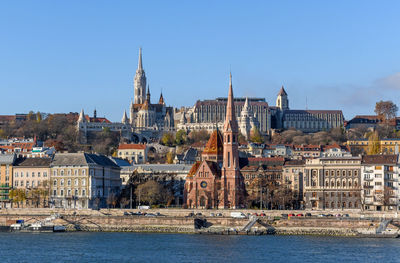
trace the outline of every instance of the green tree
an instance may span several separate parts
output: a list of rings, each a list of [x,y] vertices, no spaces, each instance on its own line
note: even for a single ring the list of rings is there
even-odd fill
[[[185,130],[180,130],[176,133],[175,140],[176,145],[181,145],[186,143],[187,139],[187,134]]]

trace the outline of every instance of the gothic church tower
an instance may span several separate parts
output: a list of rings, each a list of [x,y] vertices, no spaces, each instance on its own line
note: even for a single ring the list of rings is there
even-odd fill
[[[222,190],[224,208],[241,208],[244,204],[244,184],[239,165],[238,142],[238,126],[235,113],[233,92],[232,85],[232,77],[230,73],[229,91],[226,112],[226,116],[223,131],[223,155],[222,176],[223,192]]]
[[[134,104],[142,104],[145,102],[146,98],[146,78],[142,63],[142,50],[140,47],[139,52],[139,54],[138,67],[136,71],[136,74],[134,78]]]
[[[282,86],[279,93],[278,94],[276,102],[276,107],[278,107],[281,111],[290,109],[289,108],[289,103],[288,96],[283,86]]]

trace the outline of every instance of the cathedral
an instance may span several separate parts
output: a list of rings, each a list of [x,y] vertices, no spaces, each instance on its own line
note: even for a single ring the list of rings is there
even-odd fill
[[[124,111],[121,122],[111,122],[104,118],[98,118],[95,113],[93,117],[84,114],[83,108],[79,115],[77,123],[77,129],[80,134],[80,140],[82,143],[86,143],[89,132],[100,132],[107,128],[114,132],[120,132],[123,137],[133,140],[137,134],[142,134],[147,136],[145,137],[157,137],[164,131],[169,131],[174,129],[174,115],[173,107],[167,107],[164,100],[163,94],[161,93],[157,104],[152,104],[150,90],[147,80],[142,61],[142,50],[139,49],[138,67],[134,79],[134,100],[131,101],[129,115]]]
[[[231,209],[244,208],[245,204],[245,187],[243,177],[240,172],[239,164],[238,143],[239,126],[236,119],[231,75],[230,77],[229,94],[227,99],[226,114],[222,135],[218,128],[214,130],[202,154],[202,161],[197,162],[193,165],[186,178],[184,195],[186,208],[229,208]]]
[[[174,128],[173,113],[173,107],[166,107],[162,92],[157,104],[151,104],[151,98],[149,85],[147,84],[147,80],[145,72],[143,68],[142,59],[142,52],[140,47],[139,52],[138,67],[134,79],[134,98],[133,103],[131,100],[129,121],[124,111],[122,122],[129,122],[135,131],[146,130],[171,130]],[[146,83],[147,85],[147,92],[146,89]]]

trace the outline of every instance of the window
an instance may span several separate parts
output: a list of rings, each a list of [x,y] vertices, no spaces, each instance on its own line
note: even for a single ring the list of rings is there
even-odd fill
[[[32,187],[35,187],[35,181],[32,181]]]
[[[26,181],[26,187],[29,187],[29,181]]]
[[[54,177],[55,176],[57,176],[57,171],[55,169],[53,172]]]
[[[85,189],[82,189],[82,196],[85,196],[86,194],[86,193]]]
[[[62,188],[60,191],[60,195],[63,196],[64,196],[64,190]]]
[[[67,184],[69,186],[71,186],[71,179],[68,179]]]
[[[15,172],[15,175],[13,176],[18,177],[18,172]]]
[[[26,177],[29,177],[29,172],[26,172]]]
[[[71,189],[68,189],[67,194],[67,196],[71,196]]]
[[[79,190],[75,189],[75,196],[78,196],[78,191]]]
[[[21,171],[21,177],[25,176],[24,175],[23,171],[22,173]]]
[[[79,184],[79,180],[77,179],[74,180],[75,186],[78,186]]]
[[[76,175],[78,175],[78,170],[75,170],[74,173]]]
[[[63,176],[64,175],[64,171],[62,170],[61,169],[60,175]]]
[[[83,169],[82,171],[82,175],[85,175],[86,174],[86,170]]]
[[[67,173],[67,175],[71,175],[71,170],[68,170]]]
[[[35,172],[32,172],[32,177],[35,177]]]
[[[53,182],[53,186],[57,186],[57,180],[54,180]]]
[[[56,196],[57,194],[57,190],[53,190],[53,196]]]
[[[86,180],[84,179],[81,180],[81,185],[84,186],[86,185]]]
[[[18,187],[18,181],[15,181],[14,184],[15,187]]]
[[[60,181],[60,185],[63,186],[64,184],[64,179],[61,179]]]
[[[38,173],[38,177],[41,177],[41,173],[39,171]]]
[[[47,172],[43,172],[43,177],[47,177]]]

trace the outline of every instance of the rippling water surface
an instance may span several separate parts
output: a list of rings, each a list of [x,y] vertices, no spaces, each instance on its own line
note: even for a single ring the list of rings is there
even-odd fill
[[[171,234],[106,233],[94,233],[79,232],[75,233],[0,233],[0,262],[149,262],[400,262],[400,239],[339,238],[331,237],[291,236],[215,236]]]

